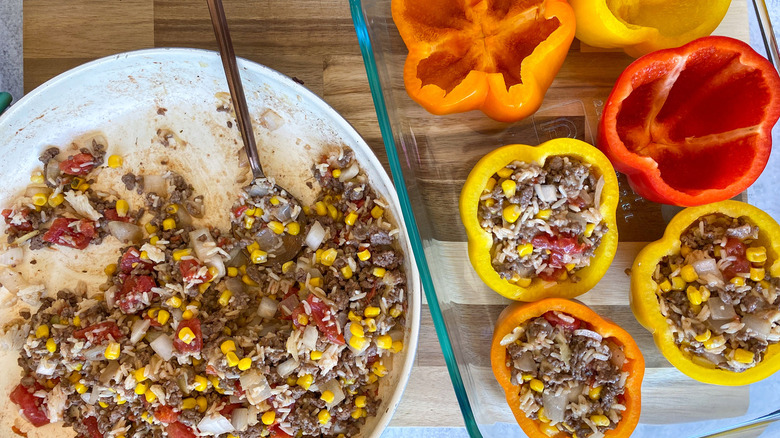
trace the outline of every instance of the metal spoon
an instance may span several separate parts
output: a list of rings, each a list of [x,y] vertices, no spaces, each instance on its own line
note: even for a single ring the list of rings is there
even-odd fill
[[[306,216],[302,211],[301,204],[290,192],[280,187],[266,177],[260,162],[245,96],[223,7],[221,0],[207,0],[210,14],[236,116],[237,122],[254,179],[250,194],[260,195],[266,199],[274,197],[281,201],[282,206],[267,204],[262,219],[268,223],[274,220],[283,223],[292,220],[298,222],[300,230],[295,236],[286,231],[280,234],[270,231],[268,227],[262,227],[250,238],[258,242],[262,250],[268,253],[268,263],[283,263],[292,259],[299,253],[303,245]],[[293,209],[282,209],[284,203],[289,201]]]

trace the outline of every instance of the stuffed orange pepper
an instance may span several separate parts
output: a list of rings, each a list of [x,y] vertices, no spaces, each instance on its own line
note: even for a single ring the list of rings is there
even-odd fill
[[[723,385],[744,385],[763,379],[780,369],[780,266],[780,225],[758,208],[736,201],[723,201],[717,203],[685,209],[673,218],[661,240],[651,243],[639,253],[631,270],[631,307],[639,322],[651,332],[659,349],[674,366],[687,375],[702,382]]]
[[[597,149],[580,140],[561,138],[552,140],[535,147],[526,145],[510,145],[499,148],[484,156],[471,171],[461,192],[460,203],[461,219],[468,235],[468,252],[472,266],[487,285],[500,294],[514,300],[532,301],[551,296],[573,297],[588,291],[602,278],[615,255],[618,239],[615,215],[619,195],[616,174],[607,158]]]
[[[637,425],[641,409],[641,386],[645,368],[643,356],[631,336],[618,326],[604,319],[585,306],[573,301],[553,298],[528,304],[514,303],[502,312],[496,325],[491,346],[491,359],[494,375],[505,392],[506,399],[518,423],[530,438],[558,437],[563,438],[613,437],[618,438],[628,437]]]

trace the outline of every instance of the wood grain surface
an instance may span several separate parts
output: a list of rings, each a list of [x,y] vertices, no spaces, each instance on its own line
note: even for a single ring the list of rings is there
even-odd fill
[[[543,133],[549,117],[565,112],[576,122],[580,116],[579,137],[592,142],[599,107],[597,101],[589,105],[568,105],[572,100],[589,99],[593,92],[582,92],[583,84],[606,96],[619,72],[631,60],[621,53],[590,50],[575,41],[565,64],[548,93],[543,108],[531,121],[508,128],[473,113],[474,123],[466,125],[447,118],[437,119],[419,129],[437,137],[436,144],[449,143],[453,149],[435,151],[419,160],[437,160],[439,170],[443,162],[449,165],[448,173],[416,174],[416,185],[408,187],[430,201],[424,208],[430,222],[437,224],[434,230],[422,230],[422,234],[435,236],[426,250],[429,259],[441,264],[454,275],[463,276],[473,294],[464,294],[443,305],[443,310],[462,320],[457,332],[450,333],[458,343],[476,348],[465,350],[473,364],[472,374],[481,381],[492,381],[484,339],[492,332],[492,325],[506,301],[486,288],[472,271],[466,259],[465,236],[457,214],[457,195],[466,176],[477,159],[497,144],[513,142]],[[224,0],[236,54],[300,79],[353,124],[386,166],[386,157],[347,0]],[[205,0],[25,0],[24,5],[24,84],[27,92],[60,73],[88,61],[119,52],[152,47],[190,47],[217,50]],[[598,287],[598,294],[585,294],[583,301],[627,328],[644,345],[652,344],[649,334],[639,327],[627,305],[628,279],[624,272],[643,243],[661,236],[665,222],[659,205],[637,199],[621,179],[620,246],[615,263]],[[425,305],[417,363],[402,402],[391,424],[395,426],[460,426],[464,425],[429,313]],[[664,407],[643,415],[642,422],[665,423],[678,406],[666,402],[673,397],[713,409],[686,417],[687,421],[743,414],[747,406],[747,388],[719,388],[719,403],[707,399],[713,394],[677,372],[655,351],[646,351],[648,370],[643,397],[645,402]],[[480,394],[479,416],[493,420],[513,422],[493,383]],[[717,33],[747,39],[748,32],[746,2],[736,0]],[[398,103],[409,115],[419,114],[421,124],[434,120],[407,99]],[[482,142],[462,141],[474,126],[479,126]],[[399,36],[389,35],[396,52],[405,52]],[[402,57],[388,62],[403,63]]]

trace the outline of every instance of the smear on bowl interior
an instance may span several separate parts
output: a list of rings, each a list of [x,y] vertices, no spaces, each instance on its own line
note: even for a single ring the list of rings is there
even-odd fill
[[[284,195],[267,186],[247,185],[233,207],[231,228],[194,227],[192,218],[209,218],[202,198],[182,175],[169,171],[161,175],[136,175],[129,168],[122,178],[127,197],[133,191],[144,200],[132,206],[126,199],[92,188],[105,168],[123,169],[122,156],[107,156],[102,142],[94,141],[91,148],[65,152],[51,147],[41,157],[44,170],[35,172],[28,190],[3,212],[11,256],[70,247],[89,252],[110,235],[126,243],[114,260],[105,260],[106,282],[97,290],[52,290],[6,328],[20,351],[21,379],[10,396],[25,418],[35,426],[61,421],[84,437],[159,436],[180,437],[209,436],[274,437],[299,436],[335,437],[356,435],[368,417],[376,416],[381,399],[378,382],[392,370],[391,355],[404,349],[407,286],[397,229],[388,214],[388,204],[375,192],[350,149],[340,149],[311,166],[312,175],[323,190],[313,206],[291,209]],[[273,236],[305,234],[305,246],[294,260],[279,264],[260,245]]]

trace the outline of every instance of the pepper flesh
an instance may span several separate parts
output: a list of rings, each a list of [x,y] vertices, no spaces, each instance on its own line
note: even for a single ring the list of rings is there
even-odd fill
[[[471,264],[479,276],[491,289],[508,298],[521,301],[533,301],[548,297],[575,297],[588,291],[601,279],[608,269],[616,253],[618,238],[616,219],[616,210],[619,197],[617,177],[609,161],[599,150],[584,142],[574,139],[561,138],[548,141],[536,147],[525,145],[508,145],[497,149],[486,155],[477,163],[468,176],[461,193],[459,204],[461,218],[468,236],[468,251]],[[570,277],[550,287],[537,277],[526,288],[501,278],[491,263],[491,249],[493,245],[493,239],[490,232],[482,228],[478,218],[478,211],[480,198],[490,178],[499,170],[514,161],[535,162],[543,166],[546,159],[555,155],[573,157],[584,163],[590,164],[595,173],[604,177],[605,182],[602,192],[599,210],[608,229],[590,261],[590,265],[578,271],[579,281],[571,282]]]
[[[600,124],[598,144],[618,170],[626,174],[631,186],[639,195],[656,202],[685,206],[699,205],[728,199],[743,191],[758,178],[769,158],[772,140],[770,131],[780,116],[780,78],[772,65],[743,42],[725,37],[706,37],[679,48],[659,51],[636,60],[621,74],[605,106]]]
[[[620,327],[604,319],[587,307],[574,301],[556,298],[549,298],[529,304],[514,303],[504,309],[498,319],[493,335],[491,347],[491,363],[495,378],[505,392],[506,399],[518,424],[530,438],[544,438],[549,437],[541,428],[545,423],[528,418],[520,408],[520,386],[511,384],[512,371],[506,364],[506,347],[500,344],[501,340],[523,322],[541,316],[550,311],[555,311],[567,314],[590,325],[591,329],[604,337],[622,346],[626,359],[623,370],[629,372],[625,385],[624,400],[623,404],[626,408],[615,428],[605,432],[605,437],[628,437],[637,425],[641,409],[641,388],[645,367],[644,359],[639,348],[631,336]]]
[[[770,344],[762,361],[755,366],[739,373],[715,367],[708,367],[694,361],[675,344],[674,336],[666,318],[662,315],[656,293],[659,287],[652,277],[656,267],[664,257],[679,253],[681,249],[680,237],[688,227],[702,217],[717,213],[732,217],[743,217],[753,224],[759,227],[759,237],[756,242],[766,248],[768,259],[774,262],[767,268],[771,276],[780,276],[780,225],[766,213],[751,205],[737,201],[728,200],[712,204],[685,209],[676,215],[668,225],[662,238],[646,246],[637,256],[631,270],[631,308],[638,321],[651,333],[658,348],[674,367],[694,379],[706,383],[729,386],[736,386],[750,384],[766,378],[780,369],[780,344]]]
[[[720,23],[729,9],[731,0],[658,0],[654,1],[638,0],[569,0],[575,14],[577,22],[576,37],[581,41],[594,47],[611,48],[621,48],[631,56],[637,57],[661,49],[678,47],[700,37],[709,35]]]
[[[563,63],[574,36],[575,24],[573,11],[565,0],[472,0],[467,2],[451,0],[392,0],[393,20],[409,51],[404,68],[404,82],[409,96],[431,113],[440,115],[480,109],[488,116],[498,121],[513,122],[528,116],[537,110],[547,89]]]

